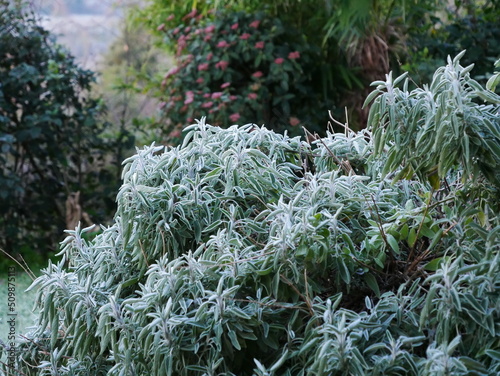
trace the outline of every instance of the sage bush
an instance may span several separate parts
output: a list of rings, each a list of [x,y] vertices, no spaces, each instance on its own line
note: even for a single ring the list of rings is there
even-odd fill
[[[456,58],[436,73],[434,84],[408,93],[403,78],[379,83],[372,97],[371,131],[335,133],[307,142],[252,125],[223,129],[205,124],[204,118],[188,128],[183,144],[177,147],[148,146],[124,162],[123,184],[117,196],[118,208],[114,223],[91,241],[85,240],[85,228],[71,229],[62,245],[62,262],[49,265],[31,287],[38,290],[39,322],[19,345],[18,367],[25,375],[491,375],[500,373],[500,232],[498,183],[488,168],[498,161],[499,128],[499,96],[475,84]],[[447,152],[442,163],[433,147],[448,151],[456,142],[470,152],[470,162],[459,153]],[[422,155],[417,140],[424,136],[431,148]],[[436,179],[428,179],[437,163]]]

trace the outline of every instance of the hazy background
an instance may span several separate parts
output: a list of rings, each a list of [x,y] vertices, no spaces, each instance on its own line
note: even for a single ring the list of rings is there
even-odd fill
[[[132,4],[142,3],[141,1],[119,0],[33,0],[34,9],[42,16],[42,25],[56,36],[59,43],[67,47],[82,65],[86,68],[94,70],[98,69],[98,63],[111,44],[120,34],[119,25],[124,16],[124,9]]]

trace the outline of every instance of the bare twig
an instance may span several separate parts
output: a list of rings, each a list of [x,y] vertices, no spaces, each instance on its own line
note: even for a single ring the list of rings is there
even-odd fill
[[[314,312],[312,306],[312,305],[308,297],[304,296],[297,288],[293,283],[282,274],[280,274],[280,279],[283,281],[293,289],[306,304],[308,308],[308,310],[311,316],[314,316]]]
[[[11,255],[1,248],[0,247],[0,252],[1,252],[11,259],[16,263],[27,273],[30,278],[34,281],[36,278],[35,274],[33,272],[26,263],[24,259],[22,259],[22,260],[25,265],[24,265],[19,261]]]

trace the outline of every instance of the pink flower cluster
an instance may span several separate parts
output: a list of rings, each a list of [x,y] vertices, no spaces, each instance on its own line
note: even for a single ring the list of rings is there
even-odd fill
[[[209,64],[207,63],[202,63],[200,64],[199,64],[197,68],[199,72],[200,71],[204,71],[208,70]]]
[[[193,102],[194,100],[194,95],[193,91],[187,91],[186,94],[186,98],[184,102],[185,105],[187,105]]]
[[[234,113],[229,116],[229,117],[232,122],[237,122],[240,118],[241,117],[239,113]]]
[[[225,70],[229,64],[229,62],[223,60],[219,61],[219,62],[215,64],[215,67],[222,70]]]
[[[300,123],[300,120],[296,117],[290,117],[289,119],[289,123],[290,125],[295,127],[296,126]]]
[[[230,46],[230,44],[225,41],[221,41],[217,44],[217,48],[225,48]]]
[[[184,16],[182,20],[184,21],[195,17],[197,13],[197,11],[198,10],[194,9],[192,11],[185,16]]]
[[[170,69],[167,73],[164,78],[167,79],[172,76],[178,73],[179,69],[179,67],[174,67]]]

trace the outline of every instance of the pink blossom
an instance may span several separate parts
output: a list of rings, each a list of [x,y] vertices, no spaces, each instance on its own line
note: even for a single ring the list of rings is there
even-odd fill
[[[247,97],[252,100],[253,100],[257,99],[258,95],[255,93],[249,93]]]
[[[165,29],[165,24],[163,23],[157,27],[157,31],[161,31]]]
[[[222,70],[225,70],[229,64],[229,62],[221,60],[222,61],[220,61],[215,65],[217,69],[218,68]]]
[[[210,52],[210,53],[207,54],[206,59],[208,61],[210,61],[212,59],[213,55],[214,54]]]
[[[239,117],[240,119],[240,115],[239,113],[235,113],[229,116],[229,117],[232,122],[234,122],[238,121]]]
[[[175,28],[172,33],[174,35],[178,34],[180,30],[179,28]]]
[[[185,101],[184,102],[185,105],[192,103],[194,101],[194,97],[187,97]]]
[[[190,117],[186,119],[188,123],[192,123],[193,122],[193,118],[191,117]]]
[[[249,25],[249,26],[254,28],[258,28],[260,23],[260,20],[256,20],[252,22]]]
[[[245,40],[249,39],[251,36],[251,35],[247,33],[243,33],[240,37],[240,39]]]
[[[185,33],[189,33],[191,29],[191,27],[189,26],[185,28],[184,31]]]
[[[166,102],[162,102],[159,104],[159,108],[161,109],[163,108],[168,104]]]
[[[187,111],[188,107],[187,105],[183,105],[185,106],[181,107],[180,112],[182,113]]]
[[[186,19],[194,18],[196,16],[197,12],[196,8],[195,10],[194,8],[192,11],[185,16],[184,15],[183,20],[188,20]]]
[[[203,109],[204,108],[207,108],[212,107],[213,103],[212,101],[208,101],[210,102],[206,102],[202,104]]]
[[[230,97],[229,95],[229,99],[232,101],[235,101],[238,97],[236,95],[232,95]]]
[[[230,46],[228,45],[230,44],[225,41],[221,41],[217,44],[217,48],[224,48]]]
[[[205,98],[210,98],[211,95],[208,93],[206,93],[202,96]]]
[[[260,41],[255,44],[255,48],[259,49],[263,49],[264,47],[264,42],[262,41]]]
[[[168,16],[166,20],[168,21],[172,21],[175,17],[175,16],[176,15],[172,14]]]
[[[204,41],[206,42],[210,40],[211,40],[212,36],[209,34],[208,34],[204,36]]]
[[[222,84],[221,87],[223,89],[228,87],[232,84],[230,82],[226,82]]]
[[[176,75],[174,74],[178,73],[179,69],[178,67],[174,67],[170,69],[166,74],[164,78],[166,79],[173,75]]]
[[[216,92],[212,93],[211,97],[212,99],[216,99],[220,98],[223,94],[222,92]]]
[[[296,117],[290,117],[289,120],[289,124],[292,126],[297,126],[300,122],[300,120]]]
[[[199,77],[196,81],[196,83],[201,84],[204,82],[204,78],[203,77]]]
[[[198,65],[198,71],[203,71],[208,69],[209,65],[208,63],[202,63]]]
[[[238,29],[238,25],[239,27],[238,23],[233,23],[235,24],[231,25],[231,29],[234,30]]]
[[[273,61],[277,64],[282,64],[284,61],[284,59],[280,57],[281,58],[277,58]]]
[[[206,33],[212,33],[215,29],[215,25],[210,25],[206,27],[205,30]]]
[[[253,72],[252,77],[257,78],[261,78],[263,75],[264,74],[260,71],[258,71],[254,73]]]
[[[173,130],[169,135],[170,138],[176,138],[180,137],[182,133],[181,130],[177,129],[175,130]],[[189,118],[188,121],[189,122],[190,122]]]
[[[290,52],[288,56],[289,59],[299,59],[300,57],[300,53],[297,51],[293,52]]]

